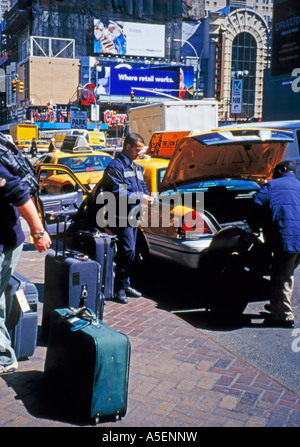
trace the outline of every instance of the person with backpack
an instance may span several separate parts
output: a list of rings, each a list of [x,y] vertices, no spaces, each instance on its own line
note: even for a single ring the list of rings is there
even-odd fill
[[[0,221],[0,374],[5,374],[13,372],[18,368],[18,364],[15,353],[11,345],[9,334],[5,325],[6,305],[5,291],[11,277],[16,267],[22,251],[25,235],[22,229],[20,218],[21,214],[28,224],[30,228],[32,240],[36,250],[41,253],[49,248],[51,244],[50,237],[43,227],[36,208],[31,198],[29,187],[24,182],[21,177],[11,172],[10,167],[6,166],[0,157],[0,200],[3,217]],[[1,148],[8,150],[10,149],[1,144]]]

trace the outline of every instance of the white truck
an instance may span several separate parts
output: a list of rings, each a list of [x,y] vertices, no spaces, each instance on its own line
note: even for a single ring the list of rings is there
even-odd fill
[[[194,131],[205,132],[218,127],[218,102],[214,100],[193,100],[189,101],[170,101],[132,108],[129,111],[129,131],[140,134],[144,138],[146,147],[148,145],[153,133],[157,131],[183,131],[187,130]]]

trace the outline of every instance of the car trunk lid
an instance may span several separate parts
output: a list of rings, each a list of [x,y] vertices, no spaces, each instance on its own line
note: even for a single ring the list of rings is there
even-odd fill
[[[225,130],[219,129],[211,132],[185,137],[179,143],[171,159],[161,185],[160,192],[170,189],[174,189],[178,186],[206,179],[238,178],[251,180],[261,183],[271,180],[274,167],[282,160],[287,143],[293,141],[292,133],[273,129],[248,128],[246,129]]]

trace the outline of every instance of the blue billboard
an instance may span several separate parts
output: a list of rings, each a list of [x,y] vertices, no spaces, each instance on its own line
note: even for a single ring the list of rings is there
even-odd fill
[[[144,97],[155,96],[163,96],[168,95],[176,97],[180,97],[180,90],[182,87],[182,69],[178,67],[172,70],[164,69],[132,68],[125,64],[116,67],[112,66],[98,66],[96,73],[96,94],[100,96],[111,95],[124,95],[129,96],[133,90],[135,95]],[[185,74],[185,88],[189,89],[192,84],[193,74],[189,66]]]

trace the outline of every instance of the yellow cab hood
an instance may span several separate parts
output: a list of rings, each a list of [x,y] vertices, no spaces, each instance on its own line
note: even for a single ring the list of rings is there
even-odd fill
[[[271,179],[274,167],[282,160],[287,143],[293,142],[292,133],[273,129],[254,128],[234,129],[219,128],[210,132],[184,137],[178,144],[171,159],[160,187],[160,192],[200,180],[212,179],[233,178],[252,180],[262,183]]]

